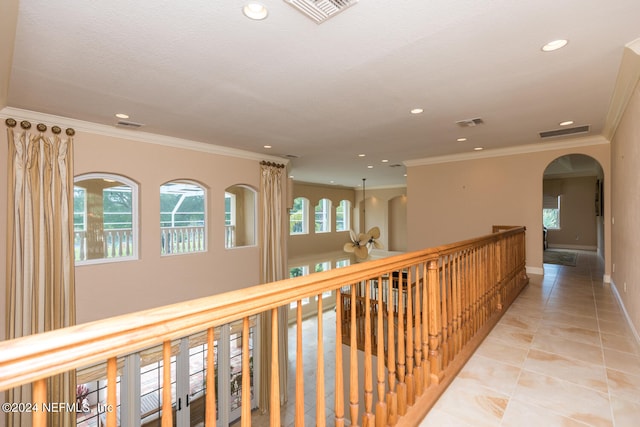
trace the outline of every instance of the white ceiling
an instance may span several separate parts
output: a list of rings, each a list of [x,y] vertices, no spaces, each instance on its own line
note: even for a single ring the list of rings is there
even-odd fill
[[[243,2],[230,0],[135,0],[88,1],[84,0],[24,0],[20,2],[7,106],[109,125],[116,124],[115,112],[128,113],[131,121],[144,123],[143,131],[273,155],[293,155],[291,174],[301,181],[357,186],[367,177],[367,187],[405,184],[405,167],[388,167],[408,160],[470,152],[478,145],[488,150],[541,142],[538,132],[559,129],[559,121],[574,120],[574,126],[591,125],[590,136],[602,133],[625,44],[640,37],[640,0],[492,0],[363,0],[319,26],[282,0],[262,0],[269,10],[268,19],[253,22],[241,14]],[[566,48],[550,53],[541,52],[542,44],[560,37],[570,40]],[[472,128],[459,128],[456,121],[480,117],[486,123]],[[425,113],[411,116],[409,109],[422,107]]]

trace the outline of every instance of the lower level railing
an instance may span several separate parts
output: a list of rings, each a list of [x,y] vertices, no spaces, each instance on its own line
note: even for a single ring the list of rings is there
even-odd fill
[[[202,390],[198,390],[198,402],[204,409],[203,418],[206,426],[216,426],[217,412],[226,401],[218,393],[217,385],[225,381],[218,378],[216,336],[223,325],[237,324],[237,348],[247,349],[263,340],[251,336],[250,327],[256,315],[269,313],[261,327],[271,338],[258,349],[259,360],[255,362],[249,351],[243,351],[230,383],[238,397],[241,425],[251,426],[254,363],[268,361],[269,378],[265,393],[271,427],[284,424],[287,414],[280,412],[280,389],[279,340],[283,339],[278,309],[297,301],[295,349],[290,351],[295,371],[289,376],[295,384],[295,394],[288,399],[294,409],[292,423],[304,426],[306,407],[304,363],[314,359],[315,424],[356,425],[417,425],[528,280],[525,271],[525,231],[523,227],[514,227],[479,238],[240,290],[0,343],[0,391],[31,384],[30,402],[42,410],[31,413],[30,424],[37,427],[53,425],[50,419],[56,415],[46,403],[56,401],[49,385],[58,374],[102,363],[105,367],[106,385],[104,408],[117,408],[120,388],[118,378],[127,366],[122,360],[158,345],[153,353],[158,360],[158,415],[162,426],[173,426],[185,406],[175,396],[179,386],[171,386],[176,341],[197,335],[202,345]],[[336,291],[335,348],[325,348],[325,336],[331,333],[324,320],[328,312],[324,311],[322,293]],[[315,335],[302,331],[302,299],[318,295],[317,326]],[[124,414],[113,410],[104,412],[105,426],[116,427]],[[140,398],[127,397],[136,401],[131,407],[140,408]],[[309,348],[315,348],[315,357],[309,358]],[[329,367],[335,372],[332,376],[324,374]],[[335,355],[325,362],[327,354]]]

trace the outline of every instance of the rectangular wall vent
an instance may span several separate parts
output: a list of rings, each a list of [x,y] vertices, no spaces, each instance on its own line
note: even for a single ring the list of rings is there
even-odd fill
[[[587,125],[582,126],[577,127],[560,129],[548,131],[539,132],[540,138],[546,138],[562,136],[589,132],[591,126]]]
[[[358,0],[283,0],[285,1],[318,24],[323,22],[352,6],[358,2]]]
[[[457,121],[456,124],[461,127],[473,127],[484,123],[483,119],[479,118],[474,118],[472,119],[468,119]]]

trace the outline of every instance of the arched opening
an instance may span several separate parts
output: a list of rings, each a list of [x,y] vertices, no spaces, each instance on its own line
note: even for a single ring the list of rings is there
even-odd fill
[[[543,203],[542,210],[544,263],[550,263],[571,265],[573,256],[561,256],[557,252],[571,253],[571,251],[582,250],[596,251],[600,257],[604,259],[604,174],[602,166],[596,159],[584,154],[569,154],[557,158],[548,164],[543,174]]]

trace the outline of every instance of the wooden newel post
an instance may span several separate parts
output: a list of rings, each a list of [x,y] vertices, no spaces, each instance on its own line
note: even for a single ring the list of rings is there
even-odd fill
[[[436,259],[428,262],[428,296],[429,318],[429,353],[430,375],[433,384],[439,384],[444,375],[442,368],[442,355],[440,351],[441,331],[441,322],[442,322],[440,310],[440,286],[438,274],[438,264]]]
[[[502,311],[503,305],[502,296],[504,291],[503,274],[503,270],[504,266],[502,258],[502,249],[503,239],[498,239],[495,243],[495,263],[496,273],[495,282],[498,288],[496,298],[496,308],[498,311]]]

